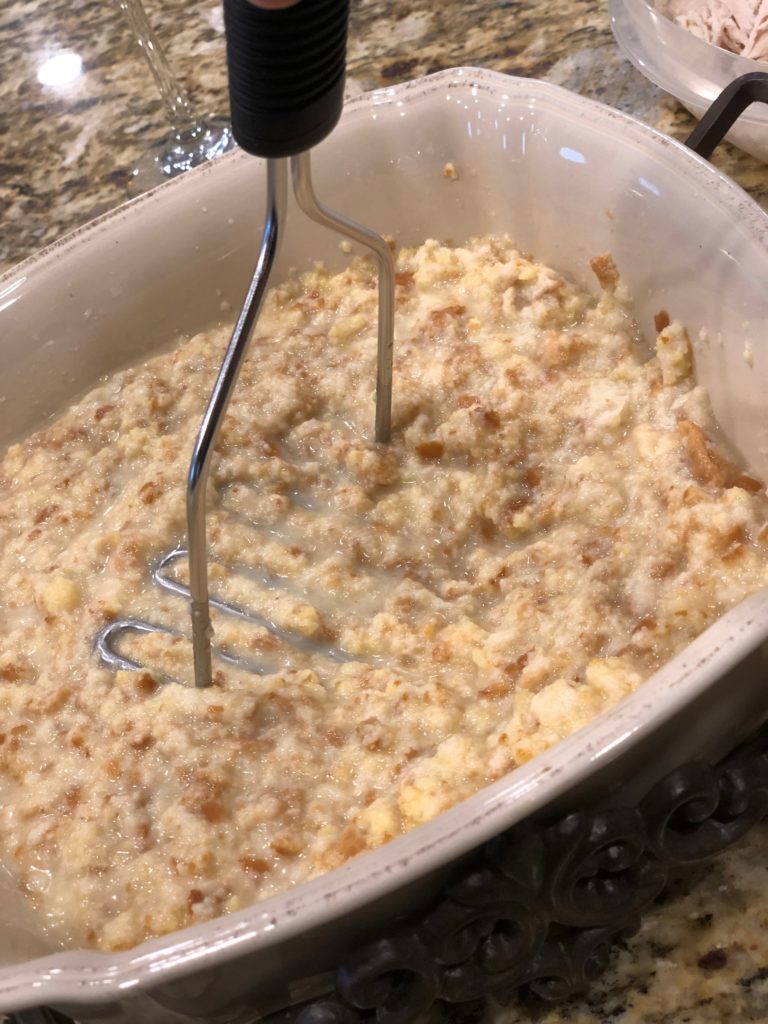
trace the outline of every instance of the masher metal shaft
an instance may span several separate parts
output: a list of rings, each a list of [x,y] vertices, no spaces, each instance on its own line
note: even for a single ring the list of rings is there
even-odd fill
[[[373,251],[378,262],[378,323],[375,438],[377,442],[389,442],[391,434],[392,377],[395,299],[395,265],[392,250],[384,238],[375,232],[328,208],[317,199],[312,185],[310,152],[306,151],[291,157],[291,168],[294,191],[298,204],[306,215],[323,225],[345,235]]]
[[[259,313],[277,251],[285,218],[287,187],[287,160],[282,157],[267,160],[267,215],[256,266],[239,316],[236,323],[198,433],[188,474],[187,497],[188,540],[194,670],[196,687],[206,687],[212,684],[211,644],[212,630],[210,615],[207,556],[206,508],[207,484],[213,451],[247,351],[251,332]]]
[[[248,347],[250,335],[264,297],[275,258],[285,216],[287,181],[287,157],[292,159],[294,189],[298,203],[310,217],[368,247],[375,253],[379,268],[379,301],[375,441],[386,442],[390,439],[395,279],[393,256],[384,238],[321,205],[313,193],[308,149],[329,135],[342,111],[349,0],[297,0],[290,4],[241,0],[224,0],[232,125],[236,142],[251,154],[267,158],[267,218],[256,267],[199,430],[189,470],[187,491],[188,549],[195,686],[204,688],[212,684],[210,599],[208,585],[206,514],[207,482],[215,444]]]

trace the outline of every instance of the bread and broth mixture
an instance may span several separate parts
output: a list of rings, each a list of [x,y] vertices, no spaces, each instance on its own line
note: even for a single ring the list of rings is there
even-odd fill
[[[424,822],[541,752],[619,701],[731,606],[767,583],[768,505],[762,486],[732,465],[711,441],[714,429],[706,393],[691,380],[691,347],[682,325],[662,321],[653,358],[644,353],[615,269],[607,256],[592,262],[601,286],[598,299],[584,293],[501,238],[450,248],[433,242],[399,252],[393,442],[372,444],[376,290],[372,267],[363,261],[334,276],[321,267],[272,291],[224,426],[210,496],[211,592],[262,614],[287,633],[214,612],[216,646],[256,664],[254,673],[216,659],[214,687],[193,689],[187,603],[152,584],[150,568],[185,536],[185,480],[191,445],[228,336],[222,329],[204,333],[145,364],[107,379],[50,426],[8,450],[0,465],[0,843],[4,861],[60,942],[115,950],[248,905],[332,868]],[[180,631],[123,638],[121,652],[147,668],[113,674],[96,660],[92,639],[104,624],[127,614]]]

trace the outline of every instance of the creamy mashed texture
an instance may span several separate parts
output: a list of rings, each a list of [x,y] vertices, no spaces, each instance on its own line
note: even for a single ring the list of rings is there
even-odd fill
[[[184,539],[185,477],[193,438],[227,339],[223,331],[206,332],[101,384],[50,426],[9,450],[0,464],[0,842],[2,857],[55,936],[65,943],[117,950],[275,894],[417,826],[539,753],[620,700],[731,606],[766,583],[767,501],[760,484],[741,472],[716,448],[707,396],[691,379],[691,348],[683,327],[662,317],[653,358],[644,353],[615,269],[607,256],[594,260],[601,294],[589,297],[500,237],[450,249],[433,241],[399,253],[393,442],[372,444],[376,292],[372,267],[363,261],[334,276],[319,268],[272,291],[223,430],[210,494],[211,586],[215,596],[264,616],[260,623],[215,611],[216,647],[249,662],[254,671],[217,658],[213,688],[193,689],[186,601],[152,582],[151,568]],[[120,652],[145,667],[114,673],[99,664],[92,643],[101,626],[128,614],[178,632],[122,637]],[[165,571],[184,581],[183,557]]]

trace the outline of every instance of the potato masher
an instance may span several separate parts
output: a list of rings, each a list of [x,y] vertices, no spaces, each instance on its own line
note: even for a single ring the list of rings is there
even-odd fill
[[[224,0],[232,126],[236,142],[249,153],[267,159],[267,212],[256,266],[211,395],[195,443],[187,480],[187,548],[177,548],[161,559],[152,576],[156,583],[190,600],[195,686],[208,687],[212,681],[210,604],[226,612],[243,615],[290,640],[290,636],[262,617],[212,599],[209,594],[206,519],[206,488],[214,448],[264,298],[282,234],[286,206],[288,162],[297,203],[307,216],[371,249],[378,265],[378,325],[376,399],[374,436],[377,443],[390,440],[391,415],[395,269],[391,249],[382,236],[324,207],[314,195],[309,150],[333,131],[342,111],[349,0],[257,0],[263,7],[246,0]],[[122,656],[115,646],[123,633],[174,631],[139,619],[124,618],[111,622],[97,635],[96,648],[103,662],[111,667],[134,669],[142,666]],[[188,557],[190,583],[189,588],[169,577],[164,571],[173,561]],[[331,650],[331,656],[344,657],[343,652]]]

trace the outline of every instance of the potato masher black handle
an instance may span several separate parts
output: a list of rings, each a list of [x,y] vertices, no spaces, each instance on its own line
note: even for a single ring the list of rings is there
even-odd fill
[[[301,0],[288,6],[265,9],[248,0],[224,0],[224,8],[232,126],[235,139],[242,148],[254,155],[270,158],[293,156],[310,148],[328,135],[340,117],[343,101],[349,0]]]
[[[723,89],[707,110],[694,130],[685,141],[686,146],[707,159],[745,109],[754,102],[768,102],[768,72],[751,72],[736,79]]]

